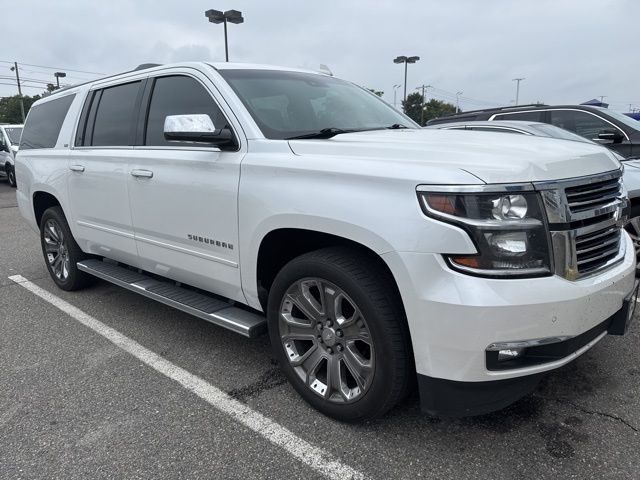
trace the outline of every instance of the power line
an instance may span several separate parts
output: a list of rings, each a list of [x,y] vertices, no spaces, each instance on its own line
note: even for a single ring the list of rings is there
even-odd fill
[[[55,67],[40,65],[24,63],[21,62],[20,65],[49,69],[53,70],[64,71],[88,74],[102,76],[107,74],[99,72],[95,72],[79,70],[72,69],[64,67]],[[0,60],[0,64],[1,63],[13,64],[15,62],[12,61]]]

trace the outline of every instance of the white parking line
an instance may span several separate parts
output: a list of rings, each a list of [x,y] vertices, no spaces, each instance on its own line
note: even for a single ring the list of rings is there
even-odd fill
[[[331,479],[366,479],[364,474],[338,461],[327,452],[310,444],[279,424],[231,397],[221,390],[202,379],[177,366],[74,306],[31,282],[18,274],[8,278],[59,309],[147,365],[186,388],[220,411],[228,415],[248,428],[284,450],[309,467]]]

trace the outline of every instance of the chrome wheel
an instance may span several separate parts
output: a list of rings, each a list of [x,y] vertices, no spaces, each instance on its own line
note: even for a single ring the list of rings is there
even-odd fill
[[[318,278],[304,278],[294,283],[287,291],[281,303],[278,325],[282,346],[291,365],[296,373],[310,390],[324,399],[334,403],[349,403],[360,399],[370,386],[375,372],[374,347],[366,321],[357,305],[343,290],[328,281]]]
[[[640,217],[632,217],[629,221],[625,227],[631,238],[633,243],[636,256],[638,258],[640,251]],[[636,270],[640,269],[640,265],[636,265]]]
[[[70,262],[69,257],[69,252],[67,247],[62,229],[58,223],[54,219],[50,219],[45,222],[43,236],[46,256],[50,269],[57,278],[64,281],[68,278]]]

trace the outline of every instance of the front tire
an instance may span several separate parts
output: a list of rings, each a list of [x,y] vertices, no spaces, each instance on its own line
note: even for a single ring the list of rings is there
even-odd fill
[[[16,188],[17,184],[15,175],[15,171],[14,167],[8,164],[5,167],[5,171],[7,176],[8,182],[11,187]]]
[[[46,210],[41,218],[40,227],[41,245],[47,268],[53,280],[59,288],[68,291],[81,289],[94,283],[96,278],[76,268],[78,262],[91,257],[84,253],[76,243],[70,230],[62,209],[57,206]]]
[[[407,392],[413,376],[410,342],[404,312],[394,283],[389,274],[368,255],[354,249],[338,247],[323,249],[300,256],[291,261],[277,274],[269,293],[268,312],[269,333],[274,353],[285,375],[301,396],[316,409],[329,416],[342,421],[354,422],[381,416],[395,405]]]

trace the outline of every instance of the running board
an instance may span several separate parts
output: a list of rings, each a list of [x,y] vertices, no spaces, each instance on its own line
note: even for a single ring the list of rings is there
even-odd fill
[[[90,259],[77,263],[78,269],[102,279],[200,318],[248,337],[255,337],[266,330],[266,321],[265,317],[234,306],[220,299],[183,288],[169,282],[156,280],[155,278],[133,270],[95,259]]]

